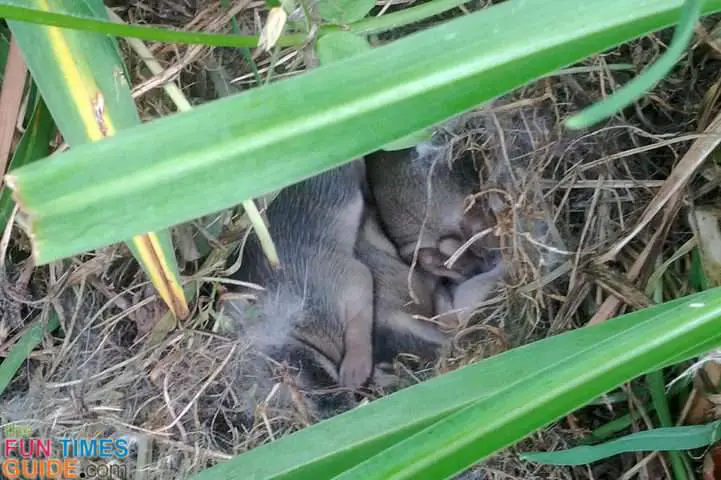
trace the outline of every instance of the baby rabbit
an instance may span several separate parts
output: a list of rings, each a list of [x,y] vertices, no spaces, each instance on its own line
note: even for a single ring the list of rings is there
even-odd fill
[[[385,387],[395,387],[398,379],[393,372],[393,362],[401,354],[410,354],[423,363],[436,361],[442,349],[449,341],[454,328],[467,322],[477,306],[487,298],[500,279],[503,271],[501,264],[490,271],[478,274],[457,284],[417,268],[412,270],[400,257],[395,247],[382,230],[375,209],[370,205],[360,231],[356,248],[358,258],[370,268],[374,284],[374,384]],[[409,282],[413,294],[409,290]]]
[[[450,168],[445,158],[447,149],[426,143],[412,148],[395,151],[377,151],[365,157],[370,187],[377,204],[382,225],[390,238],[398,248],[401,259],[410,264],[414,257],[414,251],[418,248],[417,263],[422,269],[438,276],[460,281],[488,270],[488,265],[483,260],[486,250],[495,247],[493,234],[487,235],[459,258],[450,269],[443,264],[463,243],[475,234],[493,226],[495,222],[489,211],[478,204],[466,212],[465,203],[478,184],[478,174],[469,155],[459,158]]]
[[[240,268],[234,278],[261,285],[266,289],[257,306],[261,331],[254,333],[272,357],[298,365],[305,375],[310,375],[315,383],[330,385],[334,383],[353,389],[363,386],[372,372],[373,282],[369,269],[353,256],[364,209],[362,186],[365,174],[362,160],[356,160],[288,187],[281,191],[267,210],[269,228],[281,262],[280,267],[275,269],[267,262],[256,236],[249,236]]]
[[[401,260],[395,247],[386,236],[379,223],[376,210],[369,206],[359,235],[356,250],[358,258],[370,269],[374,284],[374,363],[392,362],[398,354],[405,353],[414,355],[425,360],[431,360],[438,354],[438,348],[448,339],[438,325],[431,320],[435,313],[434,299],[435,291],[440,285],[435,277],[419,269],[415,269],[411,275],[411,268]],[[409,292],[409,277],[413,295]]]

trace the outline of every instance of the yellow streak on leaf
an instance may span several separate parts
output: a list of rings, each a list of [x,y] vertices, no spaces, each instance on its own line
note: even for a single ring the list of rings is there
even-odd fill
[[[157,237],[153,232],[145,235],[134,237],[132,241],[145,263],[149,268],[149,274],[160,295],[177,318],[186,318],[189,313],[184,293],[178,282],[174,281],[170,270]]]
[[[103,135],[96,120],[93,108],[93,95],[84,98],[85,92],[98,92],[98,87],[90,76],[82,74],[78,68],[76,59],[61,29],[56,27],[47,26],[46,28],[51,41],[51,45],[57,62],[64,75],[68,87],[67,91],[69,92],[78,108],[78,112],[89,138],[93,141],[102,139]],[[47,0],[38,0],[41,7],[47,11],[52,11]],[[108,118],[104,118],[109,132],[113,132],[112,126]]]
[[[55,27],[46,26],[53,52],[67,84],[67,90],[75,103],[89,139],[94,142],[115,134],[115,129],[104,108],[104,98],[92,76],[80,71],[76,56],[74,56],[62,29]],[[172,272],[157,237],[154,233],[138,236],[132,239],[148,271],[151,281],[158,290],[160,295],[176,317],[185,318],[189,313],[184,293]],[[47,0],[38,0],[39,6],[47,11],[52,11]],[[87,96],[88,92],[94,92]]]

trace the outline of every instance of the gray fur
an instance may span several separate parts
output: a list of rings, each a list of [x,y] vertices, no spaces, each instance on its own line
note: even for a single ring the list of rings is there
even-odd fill
[[[435,307],[433,301],[433,293],[439,282],[429,274],[417,269],[412,272],[411,283],[414,295],[418,302],[414,302],[409,291],[409,277],[411,270],[400,258],[395,248],[380,227],[375,211],[369,210],[360,233],[356,249],[358,257],[371,271],[374,283],[374,363],[392,362],[398,354],[405,353],[415,355],[421,359],[430,360],[436,356],[438,349],[448,338],[430,319],[435,315]]]
[[[451,270],[442,265],[448,257],[441,252],[441,245],[451,240],[459,246],[474,234],[492,226],[495,222],[490,211],[478,204],[466,212],[466,199],[476,191],[479,180],[471,155],[466,155],[456,160],[451,166],[448,162],[450,147],[431,143],[425,143],[413,148],[396,151],[378,151],[366,157],[369,183],[378,208],[383,228],[396,246],[402,259],[410,264],[418,247],[417,264],[426,271],[458,281],[480,273],[488,266],[482,259],[489,247],[494,247],[492,235],[487,235],[484,240],[463,255]]]
[[[361,187],[363,180],[363,163],[355,161],[290,186],[280,192],[267,211],[269,228],[281,262],[280,268],[274,269],[264,256],[257,237],[251,234],[245,247],[243,262],[235,278],[261,285],[267,289],[258,306],[259,316],[273,328],[264,328],[262,343],[277,357],[301,364],[301,368],[310,369],[349,388],[358,388],[368,379],[372,369],[372,279],[368,268],[355,258],[353,252],[363,215],[364,201]]]

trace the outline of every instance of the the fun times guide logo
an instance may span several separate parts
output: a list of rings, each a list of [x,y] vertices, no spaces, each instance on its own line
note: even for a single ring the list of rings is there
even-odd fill
[[[1,460],[0,478],[5,479],[127,479],[127,465],[122,461],[129,455],[129,446],[127,438],[120,437],[114,438],[42,438],[32,437],[32,428],[19,426],[5,426],[0,437]]]

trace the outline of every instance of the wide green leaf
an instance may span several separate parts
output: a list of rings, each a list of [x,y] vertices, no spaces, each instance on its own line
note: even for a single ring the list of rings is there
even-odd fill
[[[316,51],[320,61],[321,65],[327,65],[334,62],[355,56],[372,48],[366,39],[350,32],[344,31],[326,33],[321,36],[316,43]],[[396,150],[405,149],[414,146],[419,143],[430,139],[432,134],[432,129],[424,129],[383,146],[382,150]]]
[[[539,364],[533,376],[507,377],[507,386],[408,438],[342,475],[337,479],[430,479],[445,478],[466,468],[542,427],[584,405],[596,396],[660,365],[677,352],[693,349],[710,337],[718,345],[721,340],[721,296],[716,292],[701,297],[697,303],[678,307],[623,333],[610,334],[592,346],[576,346],[563,357]],[[535,358],[529,355],[525,359],[527,366]]]
[[[252,450],[227,463],[218,465],[198,475],[197,479],[275,479],[332,478],[345,472],[341,478],[385,479],[390,478],[444,478],[512,443],[591,401],[599,395],[637,376],[700,354],[721,344],[721,288],[626,315],[602,324],[573,331],[510,351],[400,391],[271,443]]]
[[[48,27],[9,20],[8,24],[22,52],[35,83],[64,138],[73,149],[92,142],[97,142],[131,126],[140,126],[141,122],[131,96],[124,65],[114,38],[91,33]],[[164,230],[159,232],[142,233],[127,241],[129,247],[170,309],[177,317],[187,316],[188,309],[180,283],[177,263],[175,258],[169,231]],[[100,17],[107,20],[107,14],[102,0],[86,0],[82,2],[71,0],[32,0],[31,4],[40,9]],[[63,182],[63,178],[54,178],[48,181],[48,186]],[[68,223],[67,229],[78,229],[79,225]],[[33,254],[39,254],[36,247]]]
[[[519,8],[516,2],[506,2],[313,71],[148,124],[127,129],[112,138],[76,148],[48,162],[42,161],[11,172],[8,179],[29,219],[40,264],[119,241],[143,232],[160,229],[217,211],[280,188],[346,162],[487,101],[525,83],[589,55],[673,23],[678,17],[681,0],[660,0],[649,3],[620,0],[549,0],[540,8]],[[704,14],[721,10],[721,0],[708,0],[704,5]]]

